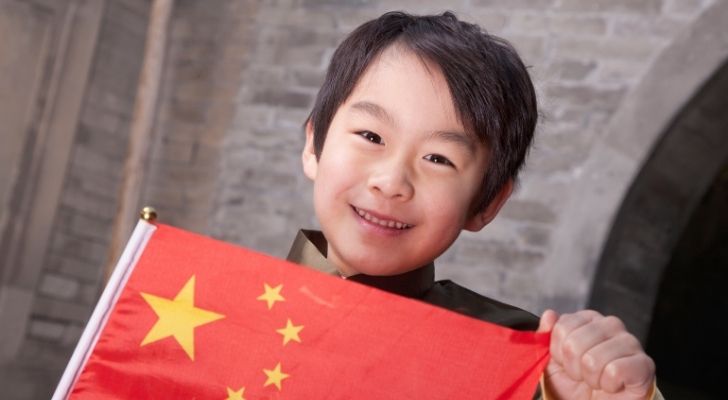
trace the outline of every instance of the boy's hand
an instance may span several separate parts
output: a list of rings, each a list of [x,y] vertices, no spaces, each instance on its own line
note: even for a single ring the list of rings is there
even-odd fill
[[[543,313],[538,331],[552,331],[550,346],[551,359],[544,372],[545,388],[549,399],[588,399],[592,400],[607,399],[646,399],[652,390],[655,377],[655,365],[651,358],[643,351],[639,342],[633,335],[627,332],[622,321],[615,317],[605,317],[595,311],[589,310],[559,316],[553,310],[548,310]]]

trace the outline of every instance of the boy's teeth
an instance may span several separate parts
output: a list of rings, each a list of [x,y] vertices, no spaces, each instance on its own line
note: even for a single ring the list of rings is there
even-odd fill
[[[367,212],[357,208],[355,208],[356,212],[364,219],[378,225],[389,228],[404,229],[411,227],[409,224],[393,221],[382,220],[377,218],[373,216]]]

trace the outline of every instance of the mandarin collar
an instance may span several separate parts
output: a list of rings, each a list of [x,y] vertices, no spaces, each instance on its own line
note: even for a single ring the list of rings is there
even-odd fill
[[[388,276],[375,276],[360,274],[350,276],[346,279],[400,295],[413,298],[420,298],[431,289],[434,283],[434,264],[430,263],[424,266],[403,274]],[[287,260],[318,270],[327,274],[341,276],[336,267],[326,259],[327,245],[326,239],[320,231],[308,230],[300,230],[297,235],[287,257]]]

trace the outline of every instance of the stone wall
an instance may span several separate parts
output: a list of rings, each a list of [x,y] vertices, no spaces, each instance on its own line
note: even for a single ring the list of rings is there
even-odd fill
[[[50,245],[46,252],[29,321],[17,321],[26,324],[27,335],[18,352],[15,363],[3,367],[0,373],[0,387],[4,388],[2,397],[9,399],[38,399],[50,397],[99,295],[116,204],[116,196],[119,187],[137,81],[142,59],[148,14],[148,3],[143,0],[113,0],[106,3],[82,111],[78,123],[60,202],[57,207],[55,221],[49,221],[51,232]]]
[[[601,243],[569,246],[570,235],[560,234],[575,226],[569,206],[580,198],[579,184],[586,164],[624,98],[641,82],[656,56],[712,5],[713,1],[652,0],[646,1],[560,0],[513,1],[483,0],[444,2],[434,1],[282,1],[262,3],[254,31],[258,32],[250,64],[244,69],[235,122],[228,135],[224,153],[220,200],[214,232],[220,237],[283,257],[298,227],[315,225],[311,203],[311,187],[300,171],[300,151],[303,141],[301,126],[310,109],[330,56],[342,37],[359,24],[389,10],[404,10],[415,13],[441,12],[447,7],[463,18],[513,42],[529,66],[539,93],[542,116],[533,148],[519,189],[491,225],[478,234],[464,234],[438,262],[438,276],[462,282],[475,290],[536,312],[550,306],[566,312],[585,305]],[[597,222],[606,232],[610,219],[609,214]],[[571,263],[570,268],[558,268],[565,259]],[[621,195],[609,205],[616,210]],[[563,255],[557,248],[574,254]]]
[[[722,3],[717,0],[459,0],[455,1],[305,0],[254,1],[250,0],[177,0],[172,17],[163,86],[141,203],[157,206],[162,221],[283,257],[299,227],[315,227],[310,182],[301,174],[302,125],[309,112],[333,50],[348,32],[363,22],[392,9],[426,14],[452,9],[457,15],[513,42],[530,67],[539,95],[542,114],[535,143],[518,189],[498,218],[479,234],[465,233],[437,263],[438,278],[450,278],[489,296],[538,312],[549,306],[567,312],[585,305],[603,244],[624,193],[657,140],[665,123],[708,77],[715,61],[683,44],[699,23],[720,26],[721,22],[704,19]],[[11,399],[48,398],[100,292],[141,59],[150,2],[143,0],[108,0],[89,84],[62,195],[51,230],[50,241],[18,362],[0,369],[0,386],[15,382]],[[681,57],[664,57],[667,48],[699,68],[689,79],[663,82],[680,90],[654,91],[659,79],[681,72]],[[634,103],[652,101],[668,105],[656,118],[655,109]],[[654,74],[657,63],[670,65],[660,74]],[[725,59],[721,49],[709,55]],[[663,93],[665,98],[645,96],[650,93]]]
[[[209,233],[217,206],[218,184],[222,169],[222,154],[225,138],[234,116],[235,104],[242,76],[241,72],[248,61],[250,43],[254,37],[253,28],[259,1],[218,0],[213,3],[190,0],[175,1],[169,29],[168,47],[158,116],[154,131],[154,142],[149,163],[149,171],[140,201],[140,210],[143,205],[155,205],[164,222],[203,233]]]

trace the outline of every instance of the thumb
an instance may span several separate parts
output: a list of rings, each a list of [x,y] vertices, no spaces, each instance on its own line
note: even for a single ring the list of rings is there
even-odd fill
[[[540,319],[539,328],[538,326],[537,332],[548,332],[552,330],[559,316],[556,312],[550,309],[546,309],[543,313]]]

